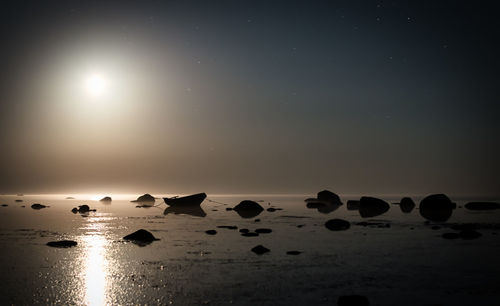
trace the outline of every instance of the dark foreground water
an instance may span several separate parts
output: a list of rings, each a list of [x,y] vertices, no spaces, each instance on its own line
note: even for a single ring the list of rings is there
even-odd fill
[[[500,211],[471,211],[462,207],[469,199],[452,198],[459,206],[445,223],[428,222],[419,214],[418,206],[410,213],[403,213],[398,205],[392,204],[388,213],[372,218],[361,218],[357,210],[348,211],[346,204],[327,214],[306,207],[303,196],[208,196],[201,206],[202,210],[180,215],[178,211],[164,210],[167,206],[158,200],[158,207],[138,208],[131,201],[139,195],[112,195],[113,201],[109,204],[102,203],[87,195],[74,195],[75,199],[65,199],[68,195],[42,196],[0,196],[0,215],[0,304],[60,304],[64,305],[77,304],[100,305],[106,304],[241,305],[336,305],[339,296],[357,294],[366,296],[372,305],[500,305]],[[243,219],[235,211],[225,211],[244,199],[258,201],[265,208],[283,208],[274,212],[264,211],[254,218]],[[473,221],[483,236],[472,240],[442,238],[442,233],[455,232],[450,226]],[[143,247],[123,241],[122,237],[141,228],[148,230],[159,240]],[[351,221],[350,229],[336,232],[328,230],[323,224],[334,217]],[[46,246],[47,241],[70,239],[79,242],[76,247],[63,249]],[[242,229],[270,228],[273,232],[255,237],[243,237],[238,230]],[[82,203],[98,210],[85,215],[74,214],[69,210]],[[258,255],[250,250],[259,244],[271,249],[269,253]],[[35,202],[51,206],[37,211],[29,207]],[[389,202],[399,202],[400,197],[381,197]],[[222,225],[238,226],[236,230],[216,227]],[[205,230],[216,229],[217,235],[206,235]],[[366,226],[355,224],[364,221],[377,223]],[[288,255],[287,251],[301,251],[300,255]],[[342,197],[343,201],[360,197]]]

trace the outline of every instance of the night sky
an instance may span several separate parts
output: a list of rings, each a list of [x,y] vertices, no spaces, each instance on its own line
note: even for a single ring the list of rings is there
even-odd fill
[[[498,194],[500,167],[500,34],[499,9],[495,1],[137,1],[1,1],[0,96],[0,193],[113,192],[189,193],[203,191],[211,193],[314,193],[325,188],[343,194],[424,194],[436,192],[482,195]],[[83,89],[86,76],[98,73],[106,82],[105,93],[96,98]]]

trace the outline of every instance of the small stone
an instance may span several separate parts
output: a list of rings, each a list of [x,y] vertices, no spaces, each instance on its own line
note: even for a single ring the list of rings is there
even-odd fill
[[[251,249],[251,251],[257,254],[257,255],[261,255],[265,253],[269,252],[271,251],[267,248],[261,245],[258,245]]]
[[[217,233],[217,231],[215,230],[209,230],[205,231],[206,234],[211,235],[216,235]]]
[[[286,254],[289,255],[298,255],[302,253],[303,252],[297,251],[287,251]]]
[[[264,234],[271,233],[272,231],[271,229],[263,228],[258,228],[260,229],[256,229],[255,232],[260,234]]]
[[[52,241],[47,243],[46,245],[52,247],[63,248],[67,248],[72,247],[77,245],[77,243],[76,241],[68,240],[62,240],[58,241]]]
[[[32,204],[31,207],[32,209],[36,209],[37,210],[42,209],[47,207],[48,206],[44,205],[38,203],[34,203],[36,204]]]
[[[243,228],[244,229],[240,229],[239,232],[242,233],[248,233],[249,231],[249,229]]]
[[[236,230],[238,228],[237,226],[233,226],[221,225],[222,226],[217,226],[217,228],[223,228],[232,230]]]
[[[102,202],[111,202],[112,200],[112,198],[108,196],[105,196],[107,197],[103,197],[103,198],[99,200]]]
[[[7,204],[1,204],[2,207],[7,207],[9,205]]]
[[[332,231],[337,231],[346,230],[350,228],[350,223],[347,221],[340,219],[331,219],[326,222],[325,225],[326,228]]]
[[[270,212],[275,212],[276,210],[277,209],[270,207],[272,208],[267,208],[267,211]]]

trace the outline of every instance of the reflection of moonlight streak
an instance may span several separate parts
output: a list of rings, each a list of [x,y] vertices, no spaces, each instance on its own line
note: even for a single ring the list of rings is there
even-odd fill
[[[106,298],[108,283],[107,284],[108,279],[107,275],[108,263],[106,257],[106,239],[98,232],[93,231],[82,237],[85,242],[86,251],[84,255],[84,266],[82,272],[82,277],[85,281],[85,305],[106,305]],[[95,223],[90,226],[93,227],[101,225]]]

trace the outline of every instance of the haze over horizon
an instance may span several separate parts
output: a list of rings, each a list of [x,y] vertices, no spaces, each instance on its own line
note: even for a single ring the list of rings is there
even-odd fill
[[[48,1],[32,2],[4,1],[0,9],[2,35],[0,97],[0,193],[197,193],[313,193],[326,188],[340,194],[427,194],[432,193],[498,195],[500,167],[500,77],[500,29],[496,2],[442,1],[420,3],[416,1],[351,1],[285,2],[125,1]]]

